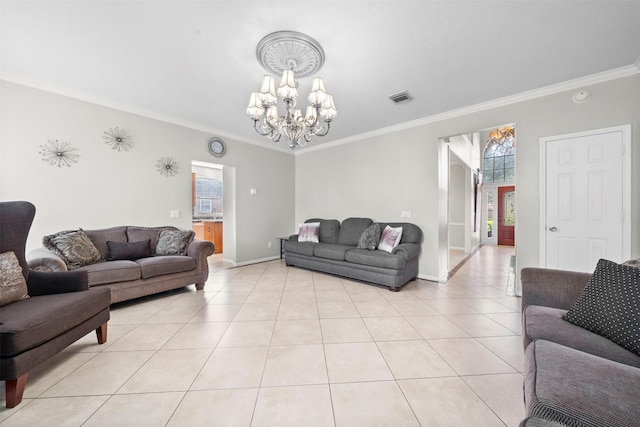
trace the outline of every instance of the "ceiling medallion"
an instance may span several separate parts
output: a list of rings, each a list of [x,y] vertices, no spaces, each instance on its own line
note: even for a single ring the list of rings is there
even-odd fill
[[[282,75],[283,71],[292,69],[298,78],[303,78],[315,73],[323,66],[325,58],[324,51],[318,42],[312,38],[302,33],[291,31],[278,31],[265,36],[257,45],[256,53],[258,61],[265,69],[276,75]]]

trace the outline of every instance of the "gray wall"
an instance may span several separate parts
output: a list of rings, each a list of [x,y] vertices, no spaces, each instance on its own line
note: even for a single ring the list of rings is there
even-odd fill
[[[540,225],[539,203],[540,165],[540,137],[551,136],[627,124],[632,124],[632,165],[640,165],[640,74],[582,87],[591,92],[591,100],[582,104],[572,103],[572,96],[576,89],[445,119],[437,120],[411,128],[384,133],[346,144],[334,144],[331,148],[303,151],[296,156],[296,224],[310,217],[321,217],[341,219],[351,216],[364,216],[383,221],[400,221],[400,210],[412,210],[411,220],[420,226],[424,233],[423,251],[420,260],[420,277],[431,279],[441,278],[447,265],[439,262],[445,254],[446,244],[439,229],[438,145],[440,137],[471,133],[509,123],[515,123],[517,127],[517,260],[518,268],[540,265],[539,255]],[[640,258],[640,168],[636,167],[632,169],[632,256]]]
[[[225,196],[225,214],[235,210],[236,218],[233,231],[236,245],[231,251],[239,264],[276,257],[279,246],[276,237],[294,233],[298,224],[311,217],[343,219],[350,216],[363,216],[382,221],[401,221],[400,212],[409,209],[413,216],[407,220],[419,225],[425,234],[420,264],[420,278],[440,279],[447,266],[440,261],[448,248],[438,219],[441,211],[438,164],[440,137],[467,134],[509,123],[517,125],[517,246],[518,268],[539,265],[539,138],[625,124],[632,124],[632,165],[640,165],[640,74],[583,87],[591,92],[592,98],[582,105],[571,102],[573,90],[497,107],[379,134],[345,144],[331,144],[298,152],[296,156],[227,138],[228,154],[217,162],[227,166],[228,175],[235,176],[233,206],[228,208]],[[208,133],[6,82],[1,82],[0,200],[26,199],[34,202],[38,210],[29,240],[29,248],[38,246],[43,235],[64,229],[105,227],[122,224],[190,226],[190,164],[192,160],[213,161],[204,148]],[[39,146],[51,139],[68,141],[79,149],[80,162],[69,169],[47,166],[38,154]],[[632,169],[632,256],[640,258],[640,169]],[[112,151],[103,141],[102,132],[116,126],[129,129],[137,145],[129,152]],[[162,156],[172,156],[178,160],[182,171],[174,179],[161,176],[155,171],[155,161]],[[169,219],[169,211],[178,209],[183,213],[180,219]],[[248,193],[252,187],[259,191],[254,197]]]
[[[235,230],[227,230],[227,222],[234,224],[225,208],[225,234],[235,233],[236,245],[225,246],[238,264],[280,256],[277,236],[291,234],[294,221],[294,155],[223,137],[228,146],[226,155],[218,160],[207,153],[205,145],[211,134],[27,87],[3,81],[0,86],[2,115],[0,158],[0,200],[29,200],[36,205],[37,213],[28,241],[28,250],[40,246],[42,236],[66,229],[109,227],[119,225],[139,225],[144,226],[171,225],[186,229],[191,228],[191,160],[221,163],[235,172],[235,197],[231,199],[235,206]],[[78,163],[67,169],[48,166],[38,152],[42,144],[56,139],[74,144],[80,157]],[[103,140],[103,132],[115,126],[127,129],[133,136],[136,145],[128,152],[113,151]],[[155,168],[156,161],[163,156],[172,156],[179,164],[179,173],[170,179],[160,175]],[[170,210],[181,210],[181,218],[169,219]],[[225,207],[227,202],[227,176],[225,172]],[[258,190],[258,195],[250,195],[250,187]]]

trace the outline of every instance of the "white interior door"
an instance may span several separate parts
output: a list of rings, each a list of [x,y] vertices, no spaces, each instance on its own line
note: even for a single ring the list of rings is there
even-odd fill
[[[620,263],[629,256],[625,234],[629,218],[625,212],[626,194],[625,136],[623,130],[618,128],[543,140],[544,161],[543,174],[546,210],[543,214],[545,262],[546,268],[591,272],[601,257]]]

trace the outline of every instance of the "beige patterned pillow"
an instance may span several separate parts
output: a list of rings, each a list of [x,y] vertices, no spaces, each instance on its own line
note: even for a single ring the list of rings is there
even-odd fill
[[[22,273],[22,269],[14,252],[7,252],[0,254],[0,306],[24,299],[29,298],[27,285],[24,277]]]
[[[63,258],[69,269],[75,269],[87,265],[96,263],[102,260],[102,256],[93,243],[89,238],[84,231],[80,230],[65,231],[44,237],[43,242],[44,246],[53,251]]]
[[[191,230],[167,230],[160,231],[160,233],[156,247],[155,255],[186,255],[190,244],[193,240],[196,234]]]

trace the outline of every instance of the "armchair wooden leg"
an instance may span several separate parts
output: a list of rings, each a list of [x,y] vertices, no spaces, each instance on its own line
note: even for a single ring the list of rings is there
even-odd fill
[[[26,384],[28,375],[28,373],[26,373],[16,379],[6,380],[5,384],[6,404],[6,408],[13,408],[21,402]]]
[[[107,340],[107,326],[108,324],[106,322],[103,324],[94,331],[96,331],[97,339],[99,344],[104,344]]]
[[[205,285],[205,283],[196,283],[196,289],[199,290],[203,290]]]

